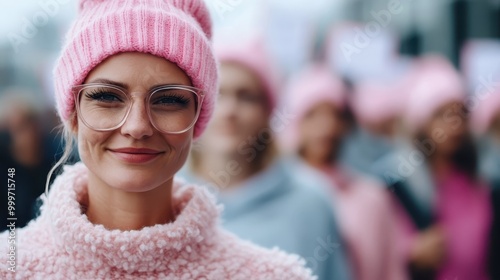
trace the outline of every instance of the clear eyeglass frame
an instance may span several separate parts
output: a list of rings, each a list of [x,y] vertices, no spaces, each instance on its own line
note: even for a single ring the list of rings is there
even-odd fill
[[[121,87],[114,85],[103,83],[86,83],[88,84],[83,84],[72,87],[74,97],[75,107],[77,111],[78,117],[87,127],[93,130],[101,132],[112,131],[117,129],[124,125],[129,115],[134,103],[127,91]],[[91,88],[93,87],[108,87],[119,91],[127,97],[130,104],[122,120],[115,126],[108,128],[101,129],[91,126],[85,119],[82,114],[80,107],[80,98],[85,89]],[[145,104],[150,104],[151,97],[156,93],[163,90],[177,89],[189,91],[196,96],[196,111],[193,120],[187,128],[177,131],[165,131],[159,128],[155,123],[151,114],[150,106],[146,106],[146,109],[150,122],[154,128],[162,133],[169,134],[180,134],[184,133],[193,127],[199,117],[205,94],[201,89],[195,87],[182,85],[166,85],[164,86],[159,86],[148,92],[145,102]]]

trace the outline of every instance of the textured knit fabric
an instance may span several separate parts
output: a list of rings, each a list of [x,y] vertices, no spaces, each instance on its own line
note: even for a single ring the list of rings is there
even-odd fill
[[[239,64],[247,68],[255,74],[259,79],[262,82],[269,106],[271,111],[275,108],[277,101],[279,79],[277,71],[266,49],[265,42],[259,38],[253,38],[243,42],[228,44],[230,43],[223,43],[215,44],[215,50],[216,56],[221,63],[227,62]]]
[[[306,260],[307,264],[321,280],[334,280],[351,279],[350,265],[346,255],[346,248],[340,234],[327,192],[328,182],[319,179],[317,172],[313,173],[301,168],[299,173],[293,159],[286,158],[276,161],[273,165],[230,189],[217,193],[218,200],[225,207],[222,216],[222,226],[226,229],[242,238],[268,248],[276,246],[287,252],[298,254]],[[188,181],[201,182],[203,180],[187,170],[183,170],[182,174]]]
[[[353,266],[354,279],[361,280],[403,280],[408,278],[405,270],[406,262],[403,253],[399,248],[403,240],[397,225],[390,197],[382,185],[373,180],[356,175],[342,168],[334,166],[320,170],[331,180],[332,192],[335,199],[334,207],[339,221],[339,225],[348,247]]]
[[[209,12],[202,0],[91,0],[81,0],[78,16],[67,34],[63,48],[54,70],[56,99],[58,114],[66,125],[75,111],[73,86],[81,84],[92,69],[107,58],[115,54],[123,52],[137,52],[148,53],[165,59],[175,64],[184,71],[191,80],[193,86],[202,89],[205,95],[199,118],[194,129],[194,137],[198,137],[204,129],[213,111],[215,97],[217,90],[217,65],[210,41],[211,37],[211,24]],[[145,70],[153,73],[158,70],[151,64],[151,69]]]
[[[215,205],[213,197],[200,187],[174,182],[173,201],[177,215],[174,222],[131,231],[109,230],[100,225],[93,225],[81,211],[80,200],[87,195],[87,169],[81,162],[73,166],[65,166],[64,173],[57,178],[42,208],[42,215],[22,229],[17,229],[17,273],[13,274],[7,270],[7,232],[0,234],[1,253],[0,260],[0,279],[7,279],[177,279],[216,279],[315,279],[308,270],[302,266],[306,263],[297,256],[285,254],[277,249],[271,250],[261,248],[242,240],[218,227],[218,217],[220,208]]]

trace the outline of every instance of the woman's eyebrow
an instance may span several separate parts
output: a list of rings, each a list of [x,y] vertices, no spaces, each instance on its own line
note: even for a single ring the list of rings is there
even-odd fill
[[[129,86],[127,84],[110,80],[108,79],[98,78],[100,79],[95,79],[88,82],[91,83],[101,83],[113,85],[123,88],[127,90],[129,89]],[[161,84],[157,84],[150,87],[149,90],[153,90],[166,86],[177,86],[181,85],[184,86],[188,86],[190,85],[185,85],[181,83],[163,83]]]
[[[113,81],[106,79],[98,78],[100,79],[95,79],[88,82],[91,83],[100,83],[113,85],[126,89],[128,89],[128,85],[119,82]]]
[[[155,90],[162,87],[169,86],[188,86],[190,85],[185,85],[181,83],[165,83],[163,84],[152,85],[154,86],[150,87],[150,91],[153,90]]]

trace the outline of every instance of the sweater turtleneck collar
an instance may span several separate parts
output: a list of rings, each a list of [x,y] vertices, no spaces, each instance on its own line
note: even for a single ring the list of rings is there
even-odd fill
[[[192,254],[192,251],[200,250],[213,243],[217,230],[218,219],[221,209],[215,203],[215,199],[206,191],[199,187],[178,182],[174,182],[172,198],[177,215],[174,222],[166,224],[161,224],[137,230],[124,231],[118,230],[108,230],[104,226],[92,224],[81,210],[81,201],[87,194],[87,169],[84,164],[80,162],[72,166],[65,166],[63,174],[57,177],[42,208],[42,218],[46,218],[51,225],[55,244],[62,250],[76,258],[87,259],[93,263],[102,263],[111,268],[118,268],[129,273],[167,270],[173,264],[169,262],[181,255],[188,259],[190,255],[195,256],[200,254]]]

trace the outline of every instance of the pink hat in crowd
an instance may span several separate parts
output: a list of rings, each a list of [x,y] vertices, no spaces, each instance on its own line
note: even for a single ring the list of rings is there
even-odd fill
[[[346,104],[346,89],[342,80],[336,76],[332,72],[326,65],[315,64],[310,66],[296,76],[292,77],[288,89],[284,104],[284,110],[290,113],[293,117],[282,138],[282,143],[285,150],[294,151],[298,148],[299,143],[298,128],[299,123],[310,110],[321,103],[329,103],[343,109]]]
[[[403,112],[405,103],[404,96],[401,91],[401,87],[396,84],[383,84],[380,82],[365,82],[356,86],[352,100],[352,108],[358,122],[363,125],[370,124],[378,124],[387,120],[400,116]]]
[[[343,81],[337,77],[332,72],[326,65],[315,64],[310,66],[302,72],[292,78],[287,92],[286,101],[290,109],[297,117],[299,119],[303,118],[306,113],[319,103],[326,102],[333,104],[338,107],[343,108],[346,102],[346,90]]]
[[[405,120],[411,132],[415,132],[422,128],[431,118],[434,113],[441,107],[452,102],[465,102],[466,94],[466,90],[462,78],[456,69],[443,57],[433,55],[425,56],[418,60],[411,80],[408,84],[408,93]]]
[[[58,113],[66,126],[75,111],[72,87],[81,84],[92,69],[107,58],[115,54],[123,52],[137,52],[148,53],[165,59],[174,63],[186,73],[194,87],[204,90],[205,96],[199,118],[194,129],[194,138],[198,137],[204,130],[212,114],[217,90],[217,66],[211,43],[212,32],[211,19],[207,8],[202,0],[130,0],[126,1],[116,0],[80,0],[78,16],[66,36],[61,55],[58,60],[54,70],[55,84],[55,94]]]
[[[487,133],[489,129],[496,117],[500,117],[500,86],[496,86],[494,91],[486,93],[479,94],[476,96],[481,96],[476,106],[471,108],[472,114],[472,118],[471,118],[473,130],[478,134],[482,134]]]
[[[275,65],[266,49],[264,41],[259,38],[255,37],[239,43],[219,43],[215,44],[215,50],[216,56],[220,63],[229,62],[236,63],[245,67],[255,74],[260,80],[264,88],[271,110],[274,110],[277,104],[278,94],[279,90],[278,86],[279,82],[279,76]]]

